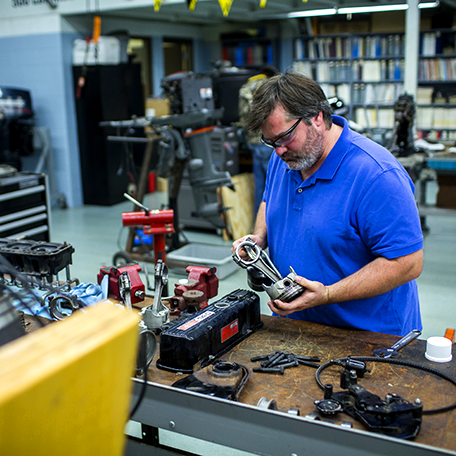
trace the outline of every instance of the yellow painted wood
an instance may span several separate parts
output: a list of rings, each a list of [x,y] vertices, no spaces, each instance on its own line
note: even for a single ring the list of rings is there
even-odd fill
[[[235,191],[232,190],[227,187],[222,187],[221,190],[223,206],[230,208],[225,213],[227,229],[233,240],[237,239],[252,232],[256,214],[254,212],[254,181],[252,173],[242,173],[231,178]]]
[[[123,454],[125,442],[124,430],[129,411],[138,340],[137,315],[107,303],[101,303],[60,322],[56,322],[18,339],[0,348],[0,455],[10,456],[31,455],[37,456],[44,455],[119,456]]]

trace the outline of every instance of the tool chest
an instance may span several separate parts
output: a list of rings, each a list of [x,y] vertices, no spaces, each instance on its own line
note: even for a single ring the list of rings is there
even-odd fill
[[[0,237],[14,239],[32,239],[38,241],[50,241],[50,214],[47,178],[45,174],[40,174],[28,172],[17,172],[17,173],[0,176]]]

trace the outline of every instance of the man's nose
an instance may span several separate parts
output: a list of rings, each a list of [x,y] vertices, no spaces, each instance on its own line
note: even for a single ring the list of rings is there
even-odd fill
[[[280,157],[288,150],[286,146],[279,146],[275,147],[275,153]]]

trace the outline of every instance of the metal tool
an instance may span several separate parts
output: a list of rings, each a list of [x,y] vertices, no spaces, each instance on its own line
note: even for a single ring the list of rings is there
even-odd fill
[[[413,330],[389,348],[385,349],[378,349],[373,352],[375,356],[384,358],[397,357],[398,355],[397,351],[409,343],[416,338],[421,335],[421,331],[417,330]]]
[[[140,313],[145,324],[151,331],[158,331],[161,326],[169,322],[169,309],[162,303],[162,294],[163,288],[168,284],[168,269],[166,265],[162,260],[158,260],[155,267],[155,292],[153,304],[144,308]]]
[[[208,306],[208,300],[216,296],[218,292],[219,280],[216,275],[216,267],[206,267],[193,265],[189,265],[186,270],[189,274],[187,279],[178,280],[180,281],[175,284],[174,295],[170,300],[171,315],[180,315],[183,311],[184,313],[188,310],[188,304],[194,302],[194,299],[189,300],[188,294],[197,291],[204,293],[202,299],[198,300],[197,310],[200,310]],[[194,294],[191,298],[195,298]],[[194,304],[192,307],[195,308]]]
[[[109,267],[103,266],[97,276],[98,285],[101,284],[105,276],[109,276],[108,295],[116,299],[123,299],[120,287],[121,284],[120,277],[127,272],[130,286],[130,299],[132,304],[144,301],[145,293],[145,287],[139,275],[141,268],[139,264],[134,262],[118,266],[119,267],[113,266]]]
[[[233,260],[240,266],[248,271],[253,267],[257,269],[263,277],[256,275],[255,279],[257,283],[253,282],[252,277],[249,277],[249,286],[256,291],[265,290],[270,297],[272,301],[279,300],[286,302],[292,301],[301,295],[306,290],[301,285],[295,282],[296,273],[290,265],[290,274],[283,278],[266,253],[251,239],[248,238],[237,246],[233,255]],[[242,248],[247,254],[249,260],[242,259],[239,253]],[[271,281],[273,285],[266,285],[267,279]]]
[[[121,297],[125,304],[126,308],[130,311],[132,311],[131,292],[131,283],[128,272],[124,271],[119,277],[119,289]]]

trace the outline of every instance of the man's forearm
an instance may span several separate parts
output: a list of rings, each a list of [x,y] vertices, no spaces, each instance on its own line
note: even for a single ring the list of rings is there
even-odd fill
[[[263,201],[260,205],[257,215],[253,234],[261,239],[263,243],[259,243],[260,247],[264,249],[267,247],[267,229],[265,217],[265,213],[266,203]]]
[[[416,278],[420,275],[423,263],[423,252],[421,250],[406,256],[391,260],[381,257],[376,259],[355,273],[332,285],[326,287],[326,293],[327,303],[336,303],[360,299],[365,299],[383,294]]]

